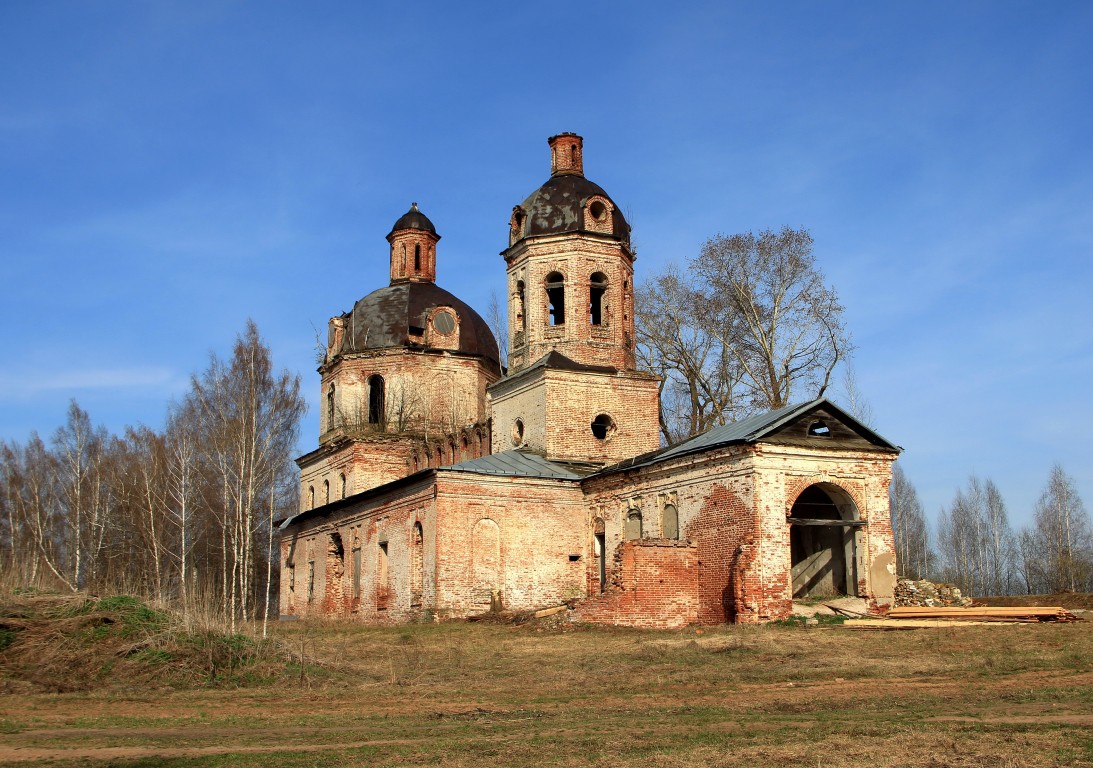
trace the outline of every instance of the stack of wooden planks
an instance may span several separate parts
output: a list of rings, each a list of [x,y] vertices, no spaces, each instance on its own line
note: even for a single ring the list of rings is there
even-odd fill
[[[906,629],[926,627],[961,626],[1009,623],[1067,622],[1082,620],[1077,615],[1061,607],[1018,606],[1014,607],[991,607],[981,606],[959,607],[930,607],[907,606],[891,608],[885,619],[859,619],[845,621],[843,626],[854,628],[893,629]]]

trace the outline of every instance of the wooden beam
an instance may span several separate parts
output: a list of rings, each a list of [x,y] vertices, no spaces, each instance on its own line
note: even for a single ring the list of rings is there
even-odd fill
[[[860,520],[849,521],[843,520],[817,519],[800,518],[788,517],[787,522],[791,524],[806,526],[846,527],[864,527],[868,521]]]

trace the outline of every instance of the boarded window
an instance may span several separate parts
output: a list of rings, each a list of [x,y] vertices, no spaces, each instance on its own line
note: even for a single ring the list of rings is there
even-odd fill
[[[678,513],[676,507],[672,504],[666,504],[662,514],[662,537],[666,539],[679,539]]]

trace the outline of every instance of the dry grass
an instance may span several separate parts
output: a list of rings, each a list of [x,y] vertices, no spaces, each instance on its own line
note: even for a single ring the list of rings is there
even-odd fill
[[[290,652],[273,675],[240,688],[178,686],[150,680],[127,688],[116,685],[60,695],[23,692],[0,700],[0,760],[88,765],[245,766],[532,766],[906,766],[917,768],[948,766],[1093,766],[1093,634],[1088,623],[861,633],[834,628],[720,628],[677,632],[583,629],[550,621],[520,626],[453,624],[384,628],[298,623],[277,626],[277,640]]]

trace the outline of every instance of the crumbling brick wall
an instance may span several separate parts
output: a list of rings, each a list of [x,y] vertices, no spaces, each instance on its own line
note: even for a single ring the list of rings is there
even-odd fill
[[[640,627],[673,628],[699,622],[698,546],[685,541],[658,539],[622,541],[615,551],[610,569],[612,576],[604,593],[595,595],[579,602],[572,617],[575,621]]]

